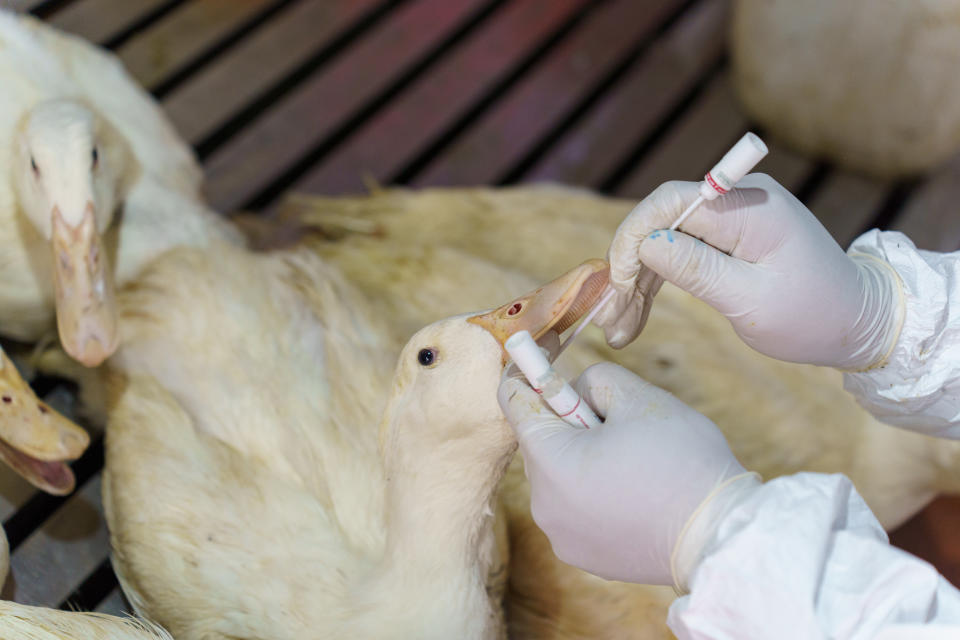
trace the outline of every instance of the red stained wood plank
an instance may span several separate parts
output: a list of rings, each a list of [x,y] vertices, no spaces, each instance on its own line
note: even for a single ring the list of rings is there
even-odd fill
[[[165,109],[183,137],[194,144],[214,130],[244,105],[294,69],[312,54],[376,4],[379,0],[305,0],[283,11],[166,96],[163,102]]]
[[[699,180],[747,128],[747,122],[735,100],[726,74],[721,74],[711,81],[694,105],[671,129],[633,170],[616,190],[617,195],[641,199],[662,183],[671,180]],[[762,161],[757,170],[763,171]]]
[[[397,172],[427,143],[451,124],[519,61],[536,43],[555,29],[582,4],[582,0],[529,0],[511,4],[449,54],[433,71],[419,80],[343,146],[294,185],[293,189],[328,194],[363,190],[362,176],[370,175],[383,182]]]
[[[585,21],[539,64],[523,82],[439,156],[413,181],[417,186],[490,183],[515,162],[573,106],[589,89],[637,40],[653,30],[680,3],[673,0],[651,0],[642,4],[630,1],[610,3],[590,14]]]
[[[222,211],[234,210],[260,190],[403,72],[405,67],[425,53],[481,4],[480,0],[421,0],[405,6],[363,39],[306,82],[209,158],[206,164],[209,198],[214,207]]]
[[[589,113],[582,122],[561,138],[555,147],[524,176],[524,180],[533,181],[549,180],[596,187],[630,151],[632,146],[650,132],[657,123],[669,114],[674,105],[691,89],[697,78],[719,58],[725,42],[726,13],[729,3],[725,0],[703,0],[683,15],[677,23],[653,43],[645,55]]]
[[[152,26],[117,52],[131,74],[147,87],[153,86],[192,60],[214,42],[225,36],[268,4],[270,0],[194,0],[179,7],[163,20]]]
[[[93,42],[102,42],[119,33],[126,27],[164,3],[167,0],[82,0],[72,2],[49,17],[48,23],[59,28],[83,37]]]

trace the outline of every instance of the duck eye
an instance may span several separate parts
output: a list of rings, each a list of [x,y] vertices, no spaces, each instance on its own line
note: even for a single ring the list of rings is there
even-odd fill
[[[99,157],[98,150],[95,146],[92,150],[92,169],[97,169]]]
[[[39,176],[39,169],[36,163],[34,158],[31,156],[30,160],[31,166],[31,168],[35,175]]]
[[[417,357],[419,364],[425,367],[428,367],[436,363],[437,353],[435,349],[429,348],[425,348],[420,350]]]

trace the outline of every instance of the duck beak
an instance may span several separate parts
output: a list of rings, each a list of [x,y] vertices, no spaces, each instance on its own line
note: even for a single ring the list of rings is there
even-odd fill
[[[605,260],[592,259],[539,288],[492,311],[469,318],[468,322],[479,325],[491,333],[502,346],[509,337],[520,330],[528,330],[535,340],[553,329],[558,335],[575,324],[600,298],[609,281],[609,266]]]
[[[118,322],[112,275],[95,222],[93,203],[88,201],[80,224],[74,227],[65,222],[58,208],[54,208],[52,218],[52,239],[58,332],[64,349],[70,356],[89,367],[97,366],[115,351],[118,340]]]
[[[75,486],[75,478],[66,461],[78,458],[89,445],[89,437],[86,432],[37,398],[30,387],[22,378],[9,358],[0,349],[0,458],[36,487],[55,495],[69,494]]]

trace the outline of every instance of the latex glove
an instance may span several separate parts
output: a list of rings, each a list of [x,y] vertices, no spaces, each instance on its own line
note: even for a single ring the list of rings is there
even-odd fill
[[[504,376],[498,396],[502,409],[516,431],[531,489],[531,507],[534,520],[548,537],[559,559],[604,578],[651,584],[672,584],[671,555],[684,525],[714,489],[745,473],[718,428],[712,422],[671,395],[616,364],[604,363],[589,367],[572,385],[605,421],[603,428],[588,430],[574,427],[559,419],[521,377]],[[684,556],[697,557],[697,548]]]
[[[903,312],[899,277],[888,264],[866,255],[846,255],[812,213],[780,184],[762,173],[745,176],[736,189],[712,202],[704,202],[681,226],[682,231],[664,231],[699,194],[696,182],[669,182],[662,185],[636,207],[620,225],[610,249],[611,284],[618,293],[612,305],[599,314],[596,322],[605,328],[613,346],[619,347],[636,337],[642,327],[633,314],[620,311],[623,299],[634,298],[649,278],[644,271],[651,270],[714,307],[728,318],[741,339],[759,352],[782,360],[862,370],[882,363],[897,340]]]

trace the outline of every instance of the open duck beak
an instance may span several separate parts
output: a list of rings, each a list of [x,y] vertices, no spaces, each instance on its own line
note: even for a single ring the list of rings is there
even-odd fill
[[[537,289],[487,313],[469,318],[469,322],[479,325],[491,333],[502,346],[509,337],[520,330],[528,330],[535,340],[551,330],[560,334],[575,324],[599,299],[606,287],[609,277],[609,266],[605,260],[592,259]]]
[[[58,208],[54,208],[52,218],[52,244],[55,264],[54,271],[58,331],[64,349],[72,357],[87,366],[97,366],[113,353],[118,343],[118,321],[113,282],[108,263],[95,222],[93,204],[88,201],[80,223],[74,227],[65,222]]]
[[[35,486],[53,495],[66,495],[74,489],[75,477],[66,462],[78,458],[89,445],[89,436],[85,431],[61,415],[38,398],[22,378],[9,358],[0,349],[0,458]]]

